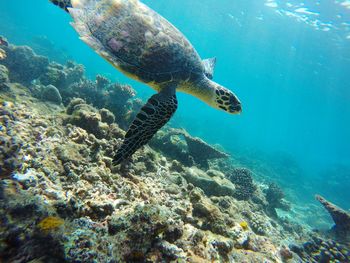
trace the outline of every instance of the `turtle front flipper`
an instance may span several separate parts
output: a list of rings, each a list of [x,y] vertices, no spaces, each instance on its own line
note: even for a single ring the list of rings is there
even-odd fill
[[[130,126],[127,132],[123,143],[114,157],[113,164],[116,165],[127,159],[137,150],[148,142],[155,134],[162,127],[171,119],[177,108],[177,100],[175,90],[175,86],[169,86],[164,88],[157,94],[153,95],[141,109]]]

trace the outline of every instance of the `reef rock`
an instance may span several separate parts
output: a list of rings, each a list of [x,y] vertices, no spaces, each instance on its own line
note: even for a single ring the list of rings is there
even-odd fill
[[[350,243],[350,213],[344,210],[332,203],[328,201],[320,195],[316,195],[316,199],[321,203],[328,212],[332,218],[335,224],[332,230],[337,238],[341,240],[346,240]]]
[[[173,129],[171,132],[173,134],[179,134],[183,135],[186,141],[188,147],[188,151],[189,153],[197,164],[205,168],[209,168],[208,160],[213,159],[223,158],[227,158],[230,156],[229,155],[223,152],[218,150],[212,146],[208,144],[201,139],[197,137],[193,137],[189,135],[186,131]]]
[[[235,194],[235,188],[233,184],[222,176],[211,176],[204,172],[196,168],[187,168],[185,172],[181,175],[190,183],[197,187],[201,188],[207,196],[227,196],[225,195],[234,196]]]
[[[77,99],[71,101],[67,108],[67,113],[72,115],[66,119],[66,123],[70,123],[84,129],[88,132],[94,134],[98,138],[102,138],[107,136],[108,132],[108,124],[101,122],[101,115],[96,109],[89,105],[85,103],[85,101],[81,99]]]
[[[2,49],[7,53],[7,57],[0,62],[9,69],[10,74],[9,75],[11,82],[18,82],[24,84],[28,84],[39,77],[46,71],[49,64],[48,58],[42,56],[36,55],[30,47],[26,46],[18,46],[11,45],[7,46],[2,46]]]
[[[3,102],[0,108],[0,178],[5,178],[11,175],[15,171],[21,167],[20,155],[20,151],[23,145],[23,141],[17,135],[12,132],[12,127],[13,123],[17,121],[17,117],[14,111],[12,103]]]
[[[0,89],[1,91],[1,87],[6,83],[9,82],[9,72],[7,68],[5,66],[0,64]]]
[[[23,79],[19,75],[23,69],[22,61],[28,56],[37,57],[26,49],[21,51],[17,47],[0,42],[0,46],[7,52],[7,61],[15,61],[17,55],[23,51],[26,55],[20,56],[20,65],[6,64],[11,81],[18,81],[24,84],[8,83],[10,89],[0,90],[0,262],[217,262],[321,262],[338,262],[348,262],[349,248],[330,240],[312,238],[312,245],[308,243],[312,236],[320,237],[324,234],[298,225],[297,231],[288,231],[281,219],[269,218],[266,207],[276,208],[281,206],[283,195],[275,186],[263,194],[264,185],[254,182],[249,170],[239,169],[230,175],[231,168],[240,165],[233,160],[221,159],[232,166],[215,165],[220,161],[210,158],[225,157],[220,151],[183,131],[164,130],[159,133],[161,138],[156,140],[157,147],[145,147],[135,153],[132,162],[113,167],[112,158],[125,133],[118,125],[126,125],[134,113],[129,110],[140,108],[141,100],[131,100],[135,93],[131,87],[115,83],[100,75],[93,81],[83,75],[83,67],[71,61],[63,65],[53,62],[46,66],[35,62],[35,79],[29,87],[24,83],[33,78],[24,70]],[[54,85],[62,96],[63,105],[59,106],[42,102],[41,90],[50,85]],[[204,152],[197,153],[195,147],[199,148]],[[293,244],[288,248],[285,243]],[[290,222],[290,228],[296,225]]]
[[[110,111],[108,109],[102,108],[99,112],[101,116],[101,121],[106,123],[109,124],[113,124],[111,123],[115,122],[115,115]]]
[[[62,103],[62,98],[59,91],[56,87],[52,85],[49,85],[45,87],[44,86],[41,92],[41,96],[42,100],[47,101],[49,101],[59,105]]]
[[[205,169],[209,169],[209,160],[213,159],[224,158],[228,158],[229,155],[217,149],[205,142],[201,139],[197,137],[193,137],[186,132],[185,130],[181,129],[169,129],[156,135],[156,139],[151,142],[151,145],[156,148],[161,150],[165,154],[181,162],[187,166],[197,165]],[[180,138],[184,138],[184,141]]]
[[[130,213],[113,217],[111,219],[108,223],[108,229],[109,233],[119,240],[119,246],[115,248],[115,253],[123,262],[142,262],[146,260],[146,253],[152,246],[158,236],[166,231],[170,225],[169,216],[162,207],[151,205],[138,205]]]
[[[271,216],[275,218],[278,218],[277,211],[276,213],[276,208],[278,208],[286,211],[290,210],[290,204],[286,201],[284,199],[285,195],[281,188],[276,184],[274,183],[270,183],[268,188],[265,192],[266,202],[267,200],[268,204],[266,208],[266,212]]]
[[[72,61],[68,61],[66,65],[64,66],[55,62],[51,62],[48,66],[46,72],[40,76],[39,80],[41,84],[46,85],[53,85],[63,92],[68,89],[71,84],[75,83],[79,83],[83,78],[85,70],[83,66],[79,64],[73,63]]]

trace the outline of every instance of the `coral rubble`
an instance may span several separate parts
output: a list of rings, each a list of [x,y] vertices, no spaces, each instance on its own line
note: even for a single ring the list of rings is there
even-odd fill
[[[0,262],[329,262],[320,260],[336,260],[346,263],[349,258],[349,248],[295,223],[278,217],[275,208],[288,209],[282,190],[277,185],[270,185],[267,189],[256,181],[252,172],[246,168],[233,168],[214,162],[218,158],[228,159],[228,155],[198,138],[193,138],[185,130],[166,129],[160,132],[150,145],[138,150],[129,162],[117,167],[112,167],[112,158],[125,133],[124,129],[141,103],[132,97],[136,94],[131,86],[114,83],[100,75],[90,81],[84,74],[84,67],[71,61],[61,65],[36,54],[28,47],[0,44],[8,56],[0,62],[0,80],[6,87],[0,91]]]

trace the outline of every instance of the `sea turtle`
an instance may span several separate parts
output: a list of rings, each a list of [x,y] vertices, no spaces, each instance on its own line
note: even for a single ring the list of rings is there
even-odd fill
[[[127,131],[123,144],[117,151],[114,157],[114,166],[130,157],[135,151],[148,142],[159,129],[167,123],[177,109],[176,91],[181,91],[193,95],[213,107],[233,114],[241,112],[241,103],[235,94],[212,80],[215,63],[215,58],[202,60],[194,48],[182,33],[163,17],[138,0],[50,0],[54,4],[67,11],[73,19],[72,25],[78,33],[81,39],[115,67],[128,76],[146,84],[158,92],[150,98],[137,115]]]

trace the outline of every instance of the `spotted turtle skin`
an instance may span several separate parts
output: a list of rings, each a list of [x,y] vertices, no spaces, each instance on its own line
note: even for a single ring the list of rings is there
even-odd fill
[[[138,1],[134,0],[108,0],[96,1],[90,0],[84,7],[76,17],[82,21],[85,27],[85,32],[80,34],[85,34],[90,35],[87,43],[92,42],[98,43],[102,55],[119,69],[130,76],[148,84],[153,82],[156,86],[167,82],[182,81],[188,80],[195,76],[204,74],[204,68],[200,57],[193,47],[183,34],[164,18],[160,15],[145,5]]]

